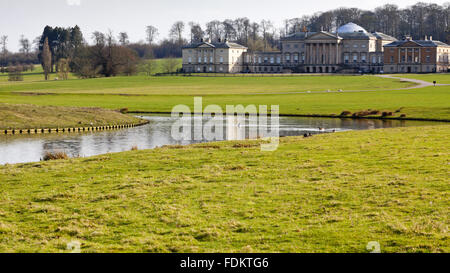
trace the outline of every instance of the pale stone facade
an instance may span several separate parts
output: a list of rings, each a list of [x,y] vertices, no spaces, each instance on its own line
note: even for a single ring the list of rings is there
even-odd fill
[[[361,27],[353,23],[349,23],[341,27],[334,33],[322,31],[314,33],[308,32],[303,32],[292,34],[282,39],[283,65],[285,69],[288,68],[295,72],[318,73],[351,72],[382,72],[383,66],[383,45],[390,43],[397,39],[381,33],[369,33]]]
[[[288,72],[301,73],[357,73],[362,72],[369,73],[424,72],[443,72],[449,69],[450,46],[437,41],[419,42],[413,45],[408,45],[408,49],[402,49],[403,43],[390,36],[378,32],[370,33],[356,24],[349,23],[332,32],[321,31],[317,32],[301,32],[295,33],[281,39],[281,52],[247,52],[247,48],[236,43],[203,41],[189,45],[183,48],[183,71],[189,73],[284,73]],[[431,50],[423,53],[424,58],[420,57],[416,62],[408,62],[411,57],[402,50],[408,51],[411,46],[415,53],[419,44],[424,50]],[[397,48],[398,54],[392,57],[393,53],[392,48]],[[404,63],[402,63],[401,54],[406,55]],[[385,55],[385,49],[390,51]]]
[[[244,53],[247,52],[247,48],[238,44],[229,42],[225,40],[224,43],[220,41],[216,43],[209,41],[201,41],[198,43],[194,43],[182,49],[183,57],[182,63],[183,65],[183,71],[189,73],[238,73],[244,71]]]

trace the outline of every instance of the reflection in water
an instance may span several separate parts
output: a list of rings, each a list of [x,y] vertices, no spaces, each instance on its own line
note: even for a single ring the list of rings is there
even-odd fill
[[[63,151],[72,157],[84,157],[114,152],[129,151],[134,145],[141,149],[149,149],[166,145],[180,144],[185,145],[203,141],[176,141],[171,136],[172,123],[176,120],[168,116],[147,116],[146,119],[150,120],[150,124],[144,126],[114,131],[62,134],[35,135],[25,136],[0,136],[0,164],[33,162],[41,160],[45,152],[52,151]],[[315,134],[320,133],[319,127],[329,131],[361,130],[396,127],[428,125],[437,124],[432,122],[401,121],[391,120],[337,119],[291,117],[280,117],[280,125],[279,130],[280,136],[295,136],[307,133]],[[242,139],[247,138],[251,125],[239,122],[224,129],[223,134],[226,139]],[[193,130],[202,130],[194,127]]]

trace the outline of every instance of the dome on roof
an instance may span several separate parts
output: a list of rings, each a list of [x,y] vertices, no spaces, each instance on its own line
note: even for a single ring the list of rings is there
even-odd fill
[[[338,28],[337,32],[340,33],[349,33],[360,32],[367,33],[367,31],[365,29],[358,25],[351,22],[349,23],[344,25]]]

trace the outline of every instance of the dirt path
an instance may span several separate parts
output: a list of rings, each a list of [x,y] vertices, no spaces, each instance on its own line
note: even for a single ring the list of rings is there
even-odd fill
[[[426,81],[416,79],[397,77],[389,75],[377,75],[377,77],[384,78],[395,79],[403,81],[410,82],[417,84],[418,85],[410,87],[398,89],[395,90],[401,90],[414,89],[427,87],[432,86],[434,86],[434,84]],[[447,86],[450,84],[436,84],[436,86]]]

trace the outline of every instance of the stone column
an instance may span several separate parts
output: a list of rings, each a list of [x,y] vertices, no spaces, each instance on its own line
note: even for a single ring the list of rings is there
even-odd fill
[[[327,63],[330,64],[331,64],[331,52],[332,48],[331,45],[333,44],[329,43],[327,49]]]
[[[308,45],[307,60],[308,64],[311,64],[312,60],[311,57],[312,59],[312,51],[311,53],[312,46],[309,42]]]
[[[336,42],[336,57],[335,55],[336,59],[335,57],[336,63],[337,64],[339,64],[339,44],[340,43]]]
[[[322,45],[324,44],[320,43],[318,45],[319,50],[318,51],[318,63],[321,64],[322,64],[322,56],[323,54],[322,49]]]
[[[334,64],[336,60],[334,46],[334,44],[330,44],[330,64]]]

